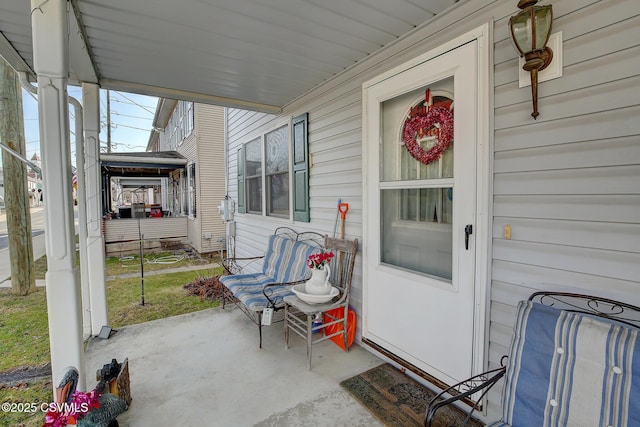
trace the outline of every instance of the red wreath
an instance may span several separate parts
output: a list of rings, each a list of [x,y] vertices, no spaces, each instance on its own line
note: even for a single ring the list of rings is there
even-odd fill
[[[410,113],[405,121],[403,131],[403,139],[405,147],[413,158],[424,164],[429,164],[440,158],[443,152],[447,150],[451,143],[453,138],[453,115],[451,111],[443,105],[433,105],[428,108],[418,107],[412,108]],[[418,144],[417,139],[425,136],[435,136],[437,140],[436,144],[426,151]]]

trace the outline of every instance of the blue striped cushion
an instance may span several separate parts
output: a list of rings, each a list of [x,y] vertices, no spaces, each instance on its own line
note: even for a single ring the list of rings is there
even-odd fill
[[[229,289],[233,294],[239,300],[252,311],[261,311],[268,305],[268,301],[262,291],[265,284],[274,283],[273,279],[261,273],[250,274],[227,276],[220,277],[221,283]],[[270,288],[274,291],[274,293],[271,300],[275,300],[278,306],[282,305],[282,297],[292,294],[291,290],[284,286]]]
[[[503,422],[513,426],[640,426],[640,343],[637,338],[638,332],[635,328],[616,322],[586,314],[568,312],[528,301],[523,301],[518,306],[515,330],[505,380],[503,396]]]
[[[263,266],[263,274],[273,278],[276,283],[283,283],[296,281],[304,279],[310,275],[306,262],[309,255],[320,251],[320,248],[315,247],[303,242],[294,241],[287,237],[282,235],[272,235],[269,239],[268,247]]]

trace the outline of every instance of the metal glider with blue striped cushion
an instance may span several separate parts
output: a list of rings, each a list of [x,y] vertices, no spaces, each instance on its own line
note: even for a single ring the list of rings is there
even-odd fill
[[[503,419],[489,426],[538,426],[542,427],[567,426],[585,427],[592,426],[640,426],[640,343],[638,339],[638,329],[620,322],[586,313],[558,309],[530,301],[522,301],[518,304],[516,321],[503,390]]]
[[[224,276],[220,278],[221,283],[229,289],[237,299],[241,301],[246,307],[253,311],[261,311],[269,305],[269,301],[263,293],[264,286],[271,283],[286,283],[304,280],[309,274],[306,262],[308,256],[319,251],[320,249],[304,242],[296,241],[281,235],[272,235],[269,239],[268,247],[263,264],[263,272],[259,273],[229,276]],[[286,296],[293,294],[290,287],[283,286],[270,288],[270,298],[274,301],[277,309],[283,305],[282,299]]]
[[[262,312],[268,307],[277,310],[284,307],[283,297],[292,295],[291,286],[277,285],[303,281],[311,275],[306,263],[307,259],[310,255],[321,251],[322,247],[312,240],[296,240],[300,235],[296,234],[294,239],[290,234],[275,234],[270,236],[263,262],[262,273],[240,274],[220,277],[220,281],[239,302],[239,306],[259,328],[260,336],[260,347],[262,347]],[[265,291],[265,286],[275,284],[277,286],[269,286]]]

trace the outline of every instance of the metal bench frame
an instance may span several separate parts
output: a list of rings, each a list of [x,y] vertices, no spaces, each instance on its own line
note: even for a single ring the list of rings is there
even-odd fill
[[[232,303],[243,311],[251,321],[257,325],[259,334],[259,348],[262,348],[262,324],[263,310],[255,311],[250,309],[244,304],[239,301],[228,288],[222,285],[222,309],[225,309],[226,303]],[[322,234],[315,232],[298,232],[288,227],[279,227],[274,231],[273,235],[284,235],[294,241],[303,242],[322,249],[324,244],[325,238]],[[250,263],[265,258],[266,254],[261,256],[241,258],[226,258],[221,262],[228,275],[233,275],[242,274],[242,270]],[[278,312],[284,308],[284,304],[281,298],[274,298],[270,288],[278,286],[292,286],[306,281],[308,277],[302,280],[292,282],[280,283],[271,283],[264,286],[263,293],[268,302],[268,307],[273,308],[274,312]],[[275,319],[274,322],[280,322],[284,320],[283,315],[282,318]]]
[[[572,312],[585,313],[600,317],[617,321],[640,329],[640,307],[614,300],[590,295],[565,292],[535,292],[527,300]],[[424,426],[432,427],[437,410],[447,405],[460,401],[470,404],[471,409],[463,425],[468,425],[474,412],[482,409],[481,403],[489,390],[505,375],[507,355],[501,358],[501,367],[474,376],[458,383],[437,394],[428,404],[425,415]],[[470,400],[477,395],[476,401]]]

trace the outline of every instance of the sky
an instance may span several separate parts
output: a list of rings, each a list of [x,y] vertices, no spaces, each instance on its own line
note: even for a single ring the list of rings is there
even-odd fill
[[[158,98],[116,91],[109,91],[110,105],[112,152],[122,152],[145,151],[149,138]],[[22,94],[25,128],[26,156],[29,160],[36,152],[40,157],[40,140],[38,124],[38,111],[37,102],[32,94],[23,89]],[[106,151],[107,141],[107,91],[100,90],[101,98],[100,108],[101,124],[100,140],[102,152]],[[72,152],[72,161],[75,166],[75,144],[73,108],[70,105],[70,129],[72,133],[70,137]],[[82,102],[81,87],[69,86],[68,90],[69,96],[73,97]]]

